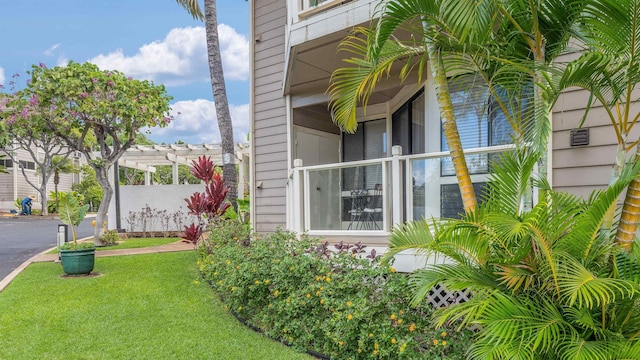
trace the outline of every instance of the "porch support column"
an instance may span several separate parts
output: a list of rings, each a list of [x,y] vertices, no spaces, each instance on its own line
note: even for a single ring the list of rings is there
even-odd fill
[[[402,176],[402,169],[399,157],[402,155],[402,147],[398,145],[392,147],[392,158],[391,162],[392,170],[392,181],[391,185],[392,193],[392,227],[403,222],[403,210],[402,191],[403,187]]]
[[[144,174],[144,185],[150,185],[150,173],[149,171],[145,171]]]
[[[302,170],[298,169],[304,165],[302,159],[294,159],[293,164],[293,197],[291,202],[292,206],[293,214],[292,218],[293,222],[293,229],[296,233],[301,234],[304,230],[304,197],[302,181],[303,181]]]
[[[179,184],[178,167],[178,163],[176,162],[175,161],[172,165],[172,184],[176,185]]]

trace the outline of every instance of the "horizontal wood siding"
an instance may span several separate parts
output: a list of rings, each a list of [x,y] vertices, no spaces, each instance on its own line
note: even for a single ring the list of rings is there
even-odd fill
[[[570,146],[570,135],[571,129],[577,128],[582,120],[589,95],[587,91],[572,89],[562,94],[553,111],[553,185],[554,189],[571,193],[578,196],[587,197],[594,190],[605,188],[609,182],[612,165],[614,161],[617,145],[614,129],[604,109],[598,104],[593,107],[584,123],[583,128],[589,128],[590,136],[589,145],[583,146]],[[631,139],[637,139],[640,129],[635,129]]]
[[[287,138],[286,105],[282,92],[282,83],[284,75],[286,3],[284,0],[255,0],[254,17],[253,22],[255,38],[260,40],[255,43],[253,74],[253,120],[255,156],[254,155],[255,184],[261,184],[260,188],[255,189],[255,213],[253,217],[255,229],[259,232],[270,232],[286,224],[286,208],[285,187],[287,179]]]
[[[0,202],[16,200],[13,197],[13,175],[9,169],[9,173],[4,173],[0,174]]]

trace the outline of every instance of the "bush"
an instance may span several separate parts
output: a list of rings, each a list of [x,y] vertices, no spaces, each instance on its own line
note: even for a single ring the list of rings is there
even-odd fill
[[[470,341],[470,332],[457,330],[452,326],[435,330],[430,324],[431,309],[425,301],[416,307],[409,306],[412,293],[406,276],[395,272],[393,268],[380,265],[374,251],[366,254],[364,246],[340,244],[335,246],[314,243],[305,237],[299,240],[293,233],[278,231],[261,239],[253,238],[243,224],[233,221],[222,221],[211,233],[210,237],[200,245],[198,264],[203,276],[221,295],[228,308],[272,337],[289,343],[299,350],[313,350],[337,358],[406,358],[429,357],[436,359],[461,359]]]
[[[116,245],[121,238],[118,232],[114,230],[107,230],[100,238],[102,245]]]

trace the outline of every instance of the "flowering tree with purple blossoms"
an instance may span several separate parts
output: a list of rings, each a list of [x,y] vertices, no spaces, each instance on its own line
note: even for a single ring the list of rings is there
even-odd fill
[[[48,128],[52,131],[70,147],[82,153],[96,174],[97,180],[103,190],[103,197],[95,219],[101,225],[106,219],[107,211],[113,192],[108,176],[109,170],[135,141],[136,134],[144,127],[166,126],[172,120],[168,115],[170,97],[163,86],[157,86],[149,81],[134,80],[117,71],[102,71],[95,64],[70,62],[65,66],[47,68],[42,64],[32,67],[30,81],[24,90],[26,96],[40,108],[46,108],[48,113],[43,118]],[[96,226],[94,232],[94,242],[99,245],[103,230],[103,226]],[[17,115],[18,109],[13,112]]]
[[[0,111],[5,114],[2,123],[4,130],[11,140],[4,146],[2,151],[12,160],[13,164],[20,165],[14,149],[19,147],[29,153],[36,166],[36,170],[39,176],[39,181],[35,181],[31,173],[26,172],[24,166],[19,167],[26,182],[40,194],[41,202],[41,215],[48,215],[47,196],[47,185],[51,177],[59,171],[60,162],[56,162],[53,158],[67,159],[71,151],[58,136],[45,125],[44,117],[52,115],[45,109],[41,109],[35,98],[28,97],[23,91],[18,91],[11,94],[4,94],[0,99]]]

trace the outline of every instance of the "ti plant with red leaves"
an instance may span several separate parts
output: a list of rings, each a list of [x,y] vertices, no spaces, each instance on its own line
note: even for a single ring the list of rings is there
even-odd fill
[[[193,165],[191,171],[193,175],[205,183],[205,191],[202,193],[196,192],[190,198],[186,198],[187,206],[190,215],[195,215],[197,218],[197,222],[184,227],[184,231],[181,236],[186,241],[196,244],[205,229],[214,224],[217,219],[224,215],[231,204],[225,200],[229,188],[224,185],[224,181],[222,175],[214,170],[214,165],[209,157],[202,156],[192,162]]]

